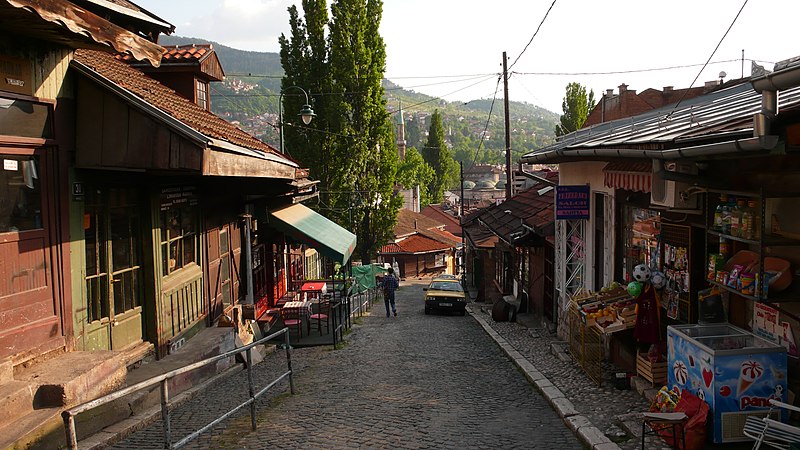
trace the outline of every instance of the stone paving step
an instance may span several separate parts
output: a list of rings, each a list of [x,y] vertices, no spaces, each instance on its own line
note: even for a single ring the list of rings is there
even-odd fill
[[[23,416],[33,411],[33,390],[29,384],[25,382],[12,380],[4,382],[0,385],[0,424],[8,424],[14,422]]]

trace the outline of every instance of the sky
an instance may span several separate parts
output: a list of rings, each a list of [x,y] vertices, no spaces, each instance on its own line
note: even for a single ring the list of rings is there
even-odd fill
[[[595,101],[610,88],[617,92],[621,83],[638,92],[671,86],[677,89],[702,86],[707,82],[718,80],[722,71],[726,80],[749,76],[753,60],[770,71],[776,62],[800,55],[800,41],[797,34],[800,0],[673,0],[665,2],[641,0],[385,0],[380,32],[386,44],[387,58],[385,77],[406,89],[443,98],[450,102],[503,97],[502,83],[498,84],[504,51],[507,55],[509,100],[527,102],[560,114],[567,83],[577,82],[594,92]],[[267,52],[279,52],[278,37],[289,32],[287,7],[295,3],[301,11],[300,0],[134,0],[136,4],[176,26],[174,35],[207,39],[237,49]]]

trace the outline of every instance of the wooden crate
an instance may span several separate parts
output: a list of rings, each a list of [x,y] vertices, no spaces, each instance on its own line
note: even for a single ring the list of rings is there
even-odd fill
[[[650,361],[645,353],[637,353],[637,374],[647,380],[654,385],[665,385],[667,381],[667,362],[665,361],[654,363]]]

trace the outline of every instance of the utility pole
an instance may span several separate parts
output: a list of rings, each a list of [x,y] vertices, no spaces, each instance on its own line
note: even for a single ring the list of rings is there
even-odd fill
[[[466,256],[465,233],[463,232],[464,208],[464,180],[463,161],[459,161],[460,169],[460,211],[459,224],[462,229],[462,240],[460,264],[461,274],[460,272],[462,287],[466,287]]]
[[[505,50],[503,53],[503,71],[504,93],[504,113],[505,125],[506,169],[506,181],[505,196],[506,200],[510,199],[512,195],[512,178],[511,155],[510,129],[509,116],[509,101],[508,86],[507,63],[507,58]]]

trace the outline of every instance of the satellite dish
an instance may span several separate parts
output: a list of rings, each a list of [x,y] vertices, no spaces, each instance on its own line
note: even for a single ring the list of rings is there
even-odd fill
[[[721,79],[727,76],[727,73],[725,71],[721,71],[719,74],[719,78],[721,78]]]

